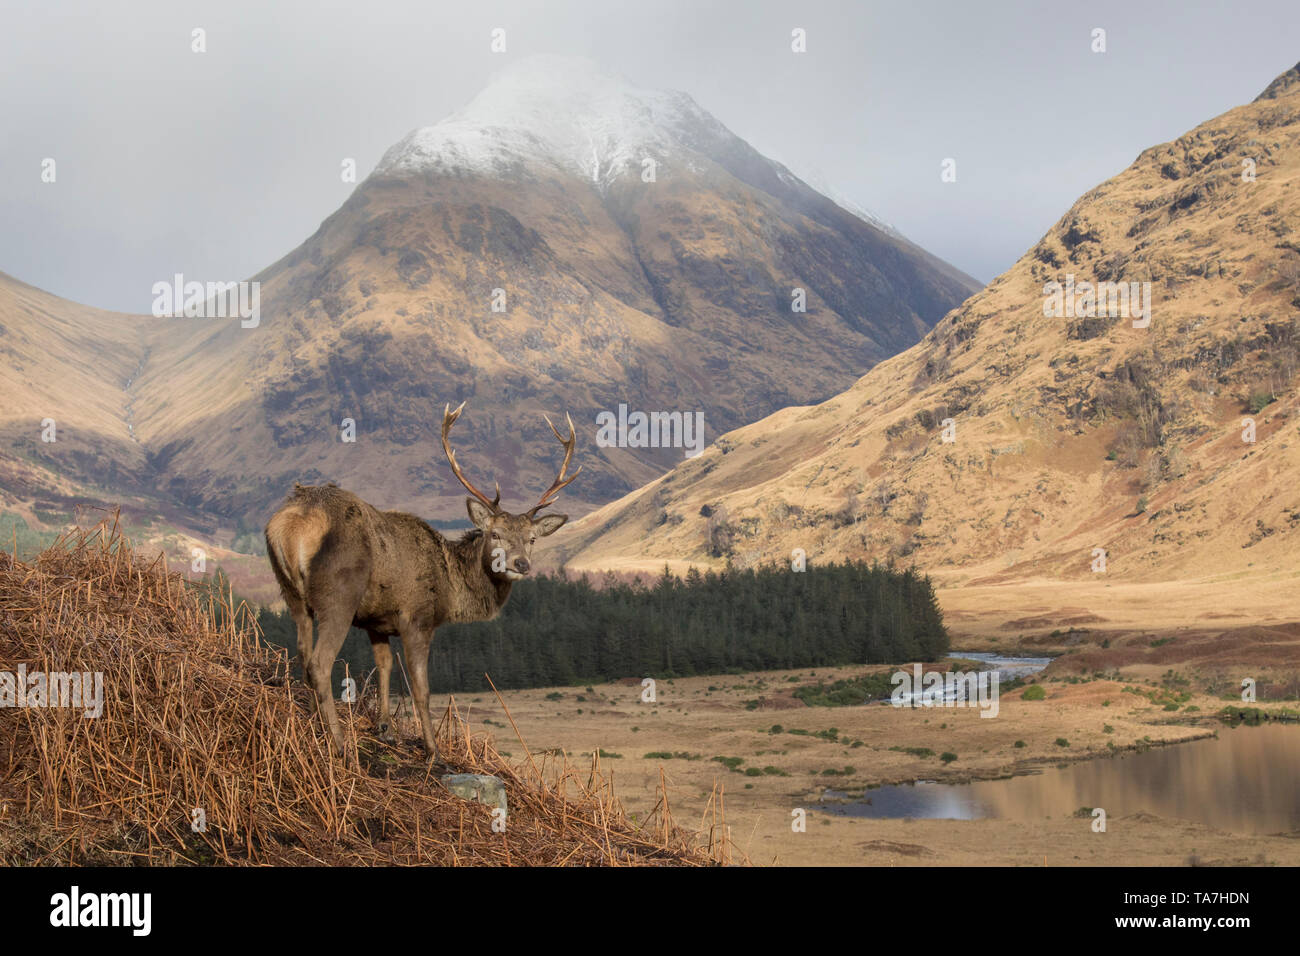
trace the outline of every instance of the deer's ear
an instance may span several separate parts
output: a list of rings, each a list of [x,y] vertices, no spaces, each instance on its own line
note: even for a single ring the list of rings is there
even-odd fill
[[[486,533],[494,513],[487,506],[477,499],[471,497],[466,499],[468,512],[470,519],[477,528]]]
[[[533,526],[540,536],[546,536],[551,534],[558,530],[568,519],[568,515],[561,515],[551,514],[533,520]]]

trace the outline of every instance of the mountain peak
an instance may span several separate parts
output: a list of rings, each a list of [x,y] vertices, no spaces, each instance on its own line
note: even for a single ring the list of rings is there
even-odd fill
[[[384,154],[375,175],[392,176],[432,170],[507,173],[522,165],[539,164],[577,173],[600,188],[634,163],[638,170],[646,157],[661,160],[678,154],[704,131],[716,134],[723,128],[685,93],[643,89],[586,58],[537,54],[517,61],[494,74],[489,83],[467,106],[433,126],[414,130]]]

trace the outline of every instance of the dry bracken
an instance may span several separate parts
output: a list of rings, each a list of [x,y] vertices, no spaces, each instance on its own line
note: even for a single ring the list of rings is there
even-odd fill
[[[731,862],[724,828],[711,828],[702,840],[674,825],[664,800],[640,826],[625,815],[595,757],[589,770],[529,753],[513,762],[498,752],[490,736],[473,735],[451,700],[437,729],[439,749],[453,771],[497,775],[505,782],[510,810],[504,832],[494,832],[491,810],[446,792],[412,741],[387,747],[370,739],[368,708],[345,708],[348,761],[333,757],[318,723],[311,719],[306,689],[289,680],[286,652],[263,644],[251,610],[210,584],[197,584],[132,550],[114,515],[94,528],[70,532],[28,564],[0,553],[0,671],[103,673],[103,714],[88,719],[78,707],[7,707],[0,710],[0,865],[180,864],[699,865]],[[201,810],[206,824],[196,832],[196,810]]]

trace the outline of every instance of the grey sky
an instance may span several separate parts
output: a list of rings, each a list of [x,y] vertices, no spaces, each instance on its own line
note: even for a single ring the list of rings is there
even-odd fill
[[[507,60],[537,52],[584,55],[644,86],[682,89],[753,146],[876,213],[916,242],[984,281],[1008,267],[1086,190],[1127,166],[1138,153],[1257,95],[1271,79],[1300,60],[1300,5],[1293,0],[1256,0],[1250,4],[1190,2],[993,3],[707,2],[463,2],[372,0],[368,3],[150,0],[128,3],[0,0],[0,222],[0,271],[82,303],[148,312],[152,283],[176,273],[230,279],[250,276],[300,244],[354,187],[339,181],[340,161],[354,156],[363,178],[390,145],[415,126],[431,125],[467,102]],[[507,29],[508,54],[489,52],[489,30]],[[790,30],[807,29],[808,53],[790,53]],[[192,28],[207,29],[208,53],[190,53]],[[1106,28],[1108,52],[1090,52],[1092,28]],[[57,160],[57,184],[39,181],[44,157]],[[940,182],[940,162],[957,159],[957,183]]]

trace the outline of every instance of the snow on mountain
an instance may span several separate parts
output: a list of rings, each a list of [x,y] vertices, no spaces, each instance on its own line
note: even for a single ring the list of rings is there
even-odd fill
[[[833,201],[841,208],[872,226],[898,238],[905,238],[893,225],[881,219],[868,209],[850,199],[826,182],[825,177],[818,171],[805,171],[799,178],[804,183]]]
[[[639,175],[644,158],[662,162],[681,157],[690,166],[699,162],[690,155],[708,142],[732,136],[685,93],[642,89],[582,58],[539,55],[520,60],[494,75],[489,85],[465,107],[434,126],[414,130],[387,151],[374,173],[380,176],[432,170],[507,173],[529,163],[564,168],[602,188],[630,167]]]
[[[709,161],[730,169],[756,161],[793,194],[818,192],[858,219],[897,238],[904,238],[894,227],[829,187],[820,176],[798,176],[781,163],[757,152],[683,92],[644,89],[584,58],[537,54],[514,62],[495,74],[486,88],[462,109],[433,126],[414,130],[388,150],[372,174],[380,178],[432,171],[446,174],[471,173],[516,177],[532,167],[563,171],[588,181],[601,193],[621,175],[640,175],[646,158],[699,172]]]

